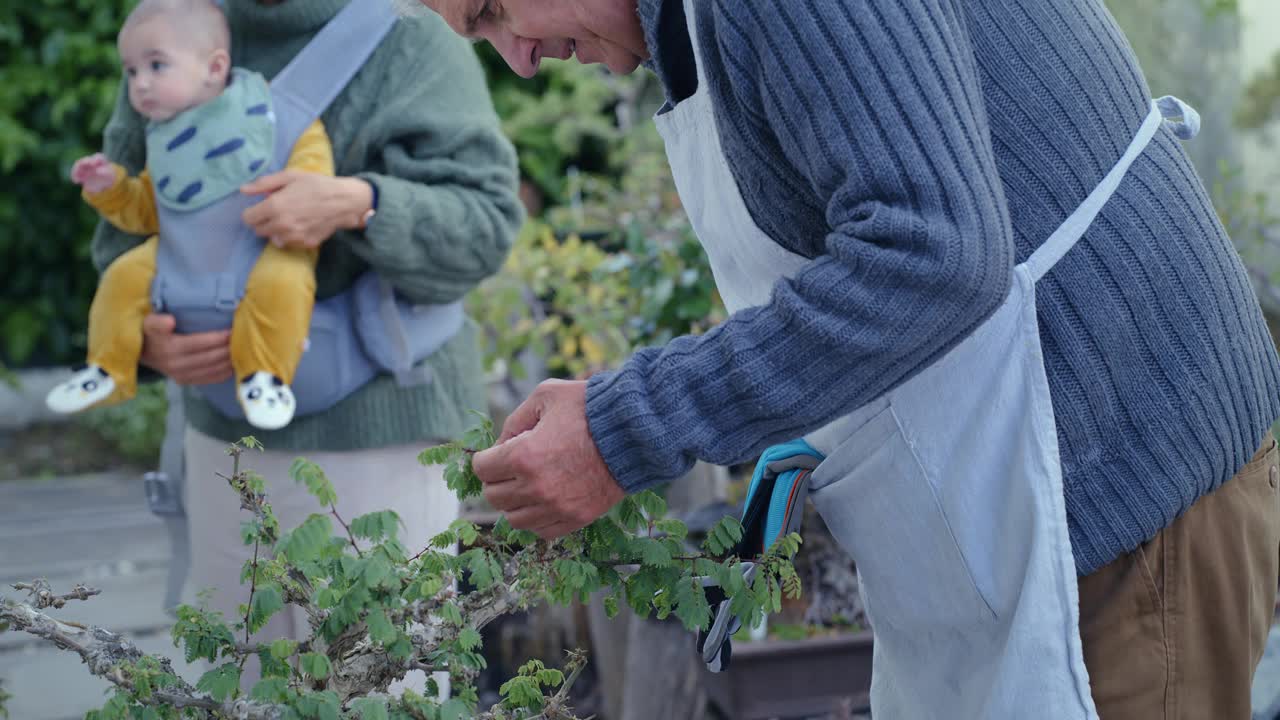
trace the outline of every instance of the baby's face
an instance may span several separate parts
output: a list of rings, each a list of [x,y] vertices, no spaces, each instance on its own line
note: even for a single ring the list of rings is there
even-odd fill
[[[153,121],[165,121],[179,113],[214,98],[222,90],[208,59],[189,42],[184,44],[182,33],[164,16],[156,16],[126,27],[117,41],[127,79],[130,104],[142,115]]]

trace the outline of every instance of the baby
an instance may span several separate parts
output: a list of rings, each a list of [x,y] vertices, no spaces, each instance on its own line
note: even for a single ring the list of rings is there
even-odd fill
[[[165,231],[159,226],[157,200],[175,212],[198,210],[240,191],[238,187],[270,169],[275,133],[270,93],[263,76],[230,65],[230,36],[226,17],[211,0],[142,0],[126,19],[117,39],[126,77],[130,104],[147,119],[147,167],[135,178],[99,153],[77,160],[70,174],[86,201],[110,222],[125,232],[151,236],[145,242],[120,256],[106,268],[90,309],[87,366],[50,391],[45,402],[54,411],[68,413],[132,398],[136,392],[137,368],[143,342],[142,321],[151,310],[150,289],[156,270],[157,247]],[[314,302],[317,249],[281,249],[268,242],[254,266],[233,317],[230,344],[231,361],[239,382],[237,397],[250,425],[275,430],[291,422],[296,404],[290,385],[305,346]],[[333,175],[332,145],[318,119],[300,136],[291,151],[288,168]]]

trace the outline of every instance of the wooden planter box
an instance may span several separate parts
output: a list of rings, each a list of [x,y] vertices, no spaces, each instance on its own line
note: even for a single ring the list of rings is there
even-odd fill
[[[843,707],[855,712],[866,712],[869,705],[872,659],[872,633],[867,631],[795,641],[734,642],[731,663],[728,672],[712,673],[703,669],[704,684],[712,704],[728,720],[765,720],[771,718],[802,718],[830,714]]]

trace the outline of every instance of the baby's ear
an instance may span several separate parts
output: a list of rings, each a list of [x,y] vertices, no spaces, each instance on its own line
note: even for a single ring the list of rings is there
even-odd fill
[[[230,68],[230,60],[229,53],[224,49],[216,49],[211,55],[209,61],[209,72],[211,80],[216,83],[220,82],[225,84]]]

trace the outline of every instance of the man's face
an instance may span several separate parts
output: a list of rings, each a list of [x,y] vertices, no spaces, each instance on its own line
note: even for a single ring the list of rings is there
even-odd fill
[[[516,73],[527,78],[535,74],[543,57],[565,59],[575,57],[584,64],[603,63],[614,73],[630,73],[648,56],[636,7],[636,0],[420,0],[423,4],[439,13],[456,32],[467,37],[486,40],[492,44]]]

